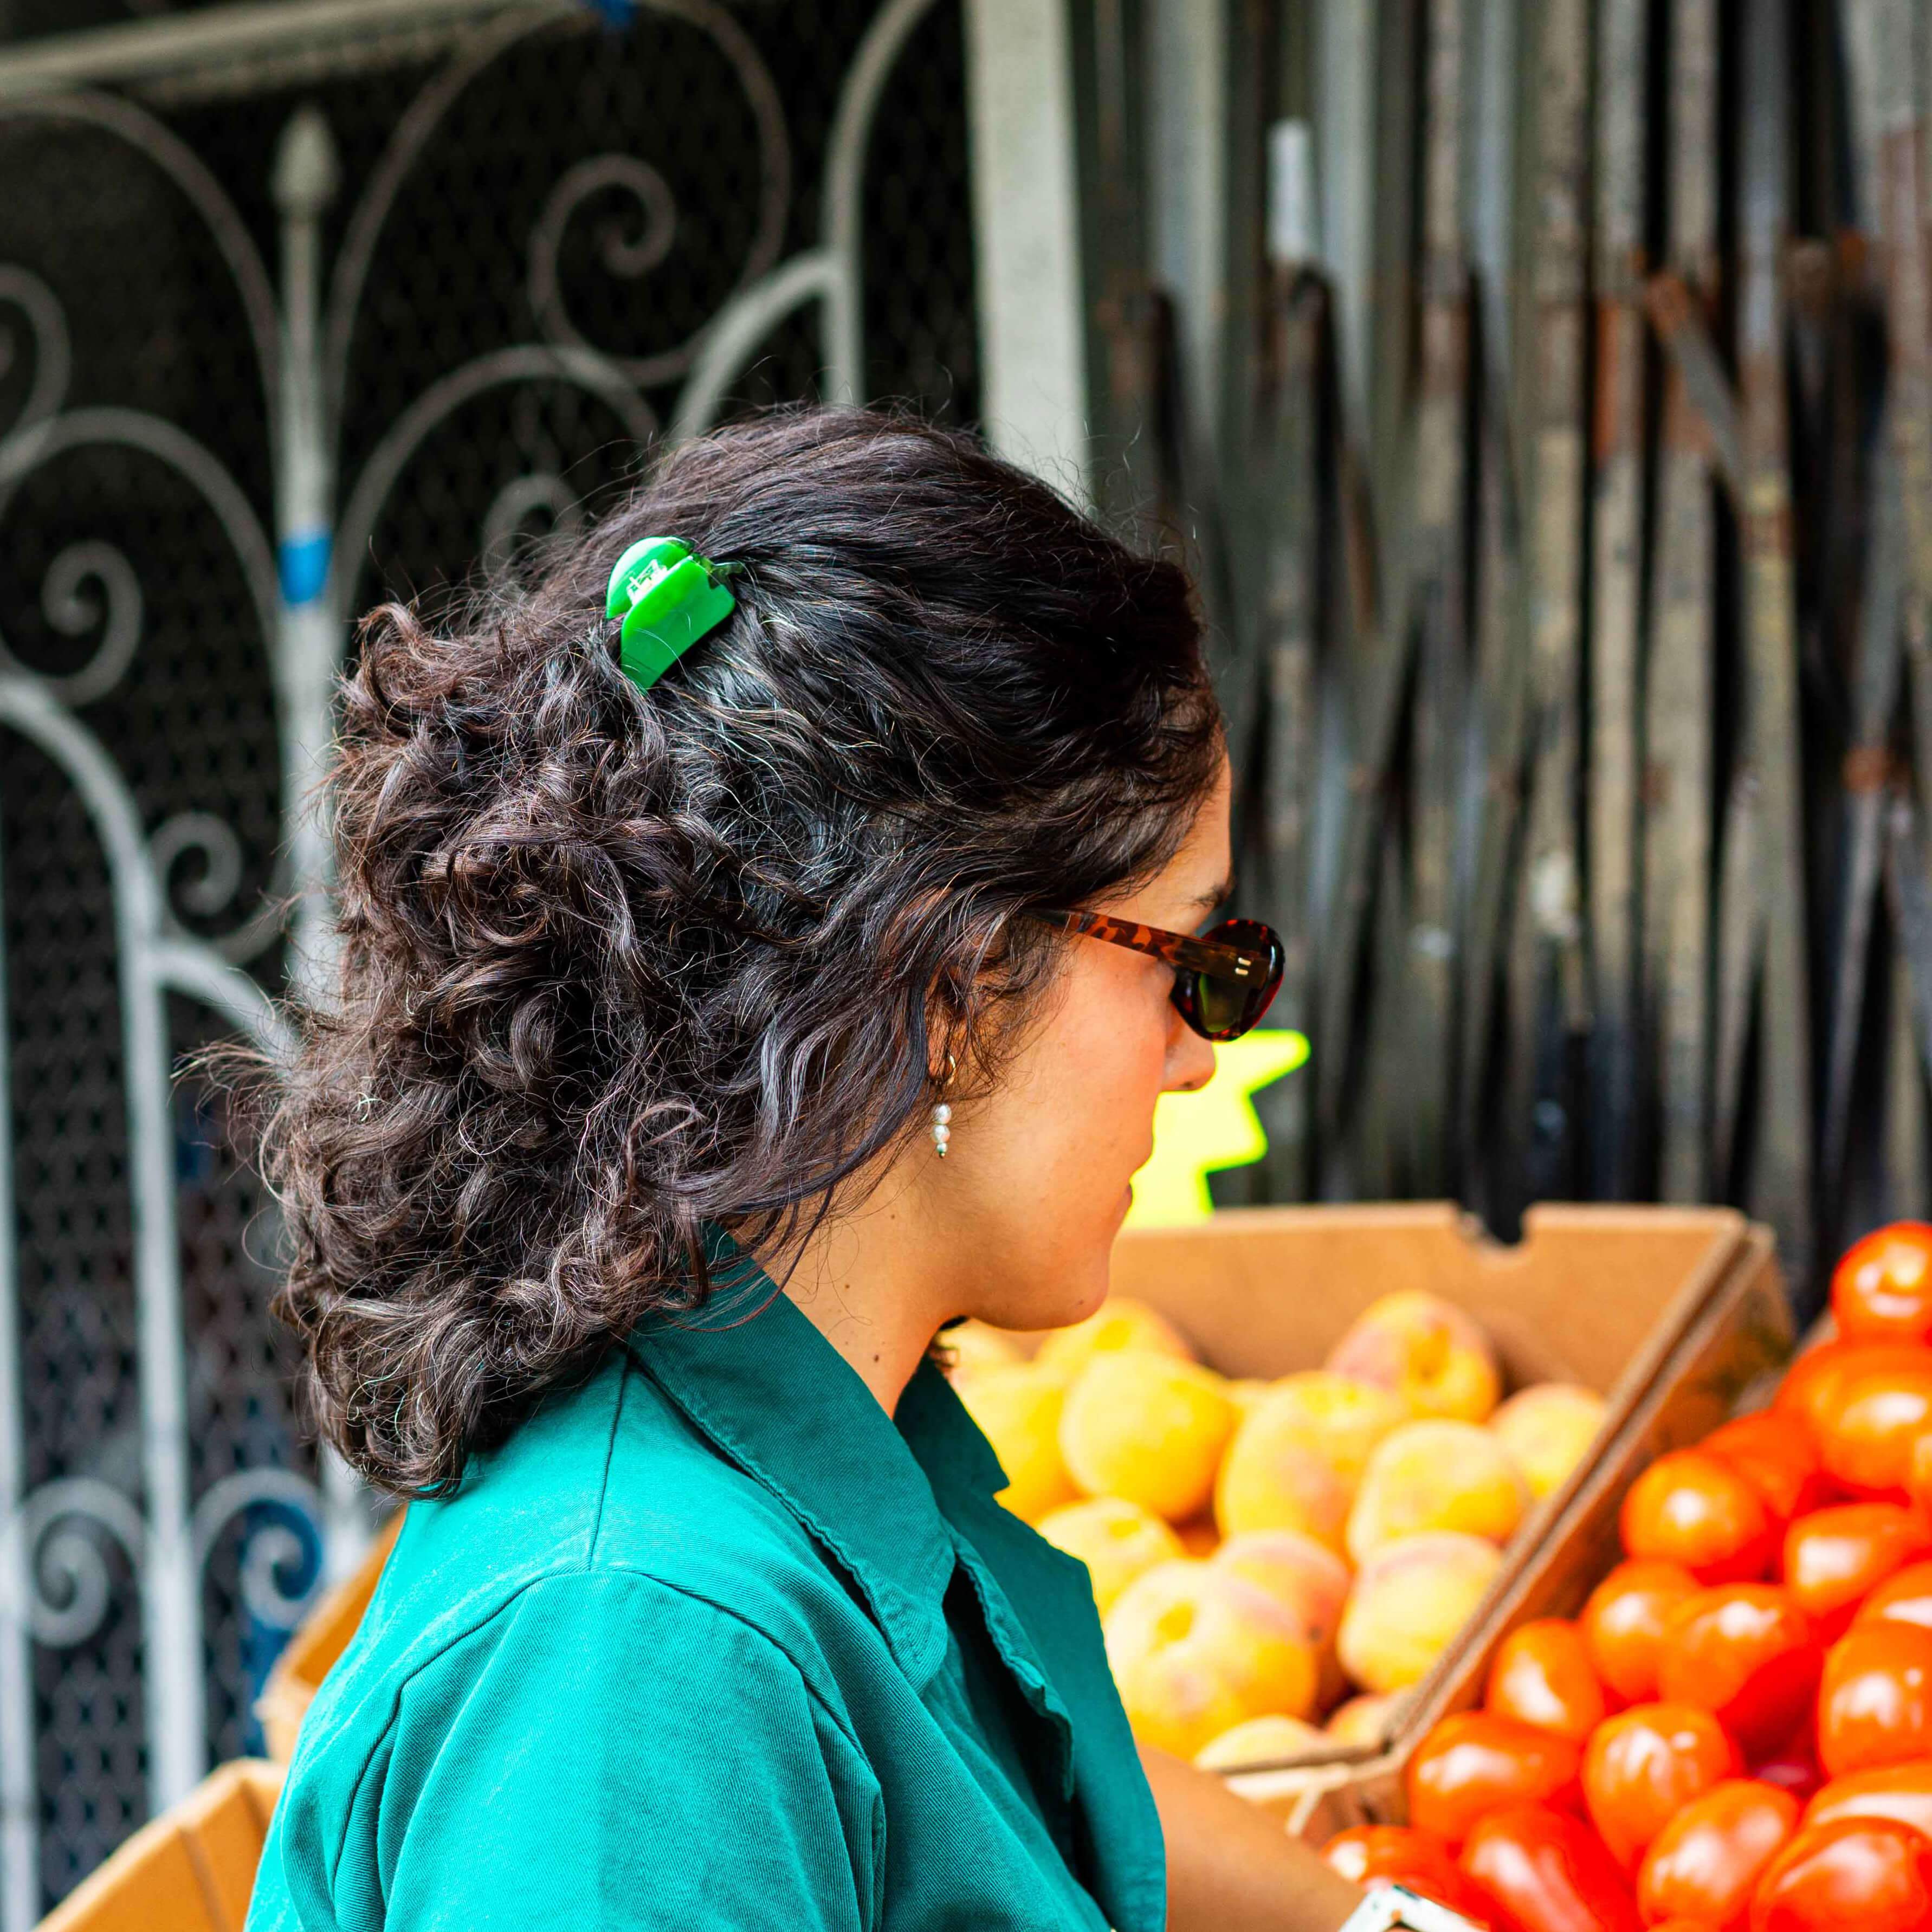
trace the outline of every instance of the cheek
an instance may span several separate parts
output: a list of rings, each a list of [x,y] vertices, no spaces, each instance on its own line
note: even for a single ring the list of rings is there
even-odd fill
[[[1090,975],[1090,983],[1078,988],[1046,1040],[1048,1064],[1041,1070],[1051,1089],[1049,1111],[1067,1137],[1090,1147],[1116,1146],[1131,1149],[1136,1166],[1148,1152],[1152,1112],[1162,1085],[1168,1046],[1170,1010],[1164,999],[1153,999],[1144,982],[1133,976],[1102,972]]]
[[[987,1298],[970,1310],[1006,1325],[1030,1329],[1077,1320],[1097,1306],[1107,1291],[1108,1254],[1129,1202],[1130,1178],[1152,1153],[1152,1115],[1162,1088],[1168,1048],[1168,1005],[1159,986],[1102,971],[1090,985],[1074,984],[1008,1067],[999,1088],[964,1120],[953,1144],[963,1156],[948,1182],[949,1210],[961,1217],[951,1233],[955,1245],[975,1254],[974,1292]]]

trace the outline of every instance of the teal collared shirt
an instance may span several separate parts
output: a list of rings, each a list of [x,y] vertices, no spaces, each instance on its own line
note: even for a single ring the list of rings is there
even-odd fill
[[[788,1932],[1062,1928],[1156,1932],[1166,1916],[1159,1822],[1108,1673],[1085,1573],[992,1500],[1005,1480],[992,1452],[938,1371],[922,1366],[892,1417],[790,1301],[777,1295],[752,1316],[634,1335],[584,1386],[552,1396],[446,1501],[414,1504],[362,1628],[310,1709],[262,1858],[248,1932],[470,1932],[470,1928],[771,1928]]]

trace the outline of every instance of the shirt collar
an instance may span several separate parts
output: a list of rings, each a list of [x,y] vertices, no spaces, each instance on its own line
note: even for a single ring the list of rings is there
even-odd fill
[[[996,1461],[932,1364],[923,1364],[902,1400],[899,1426],[814,1325],[748,1257],[726,1244],[713,1246],[717,1292],[697,1315],[654,1319],[632,1332],[628,1346],[673,1402],[718,1449],[780,1499],[851,1579],[914,1688],[923,1690],[944,1660],[947,1640],[943,1599],[955,1564],[954,1544],[934,1492],[958,1482],[988,1493],[1005,1481]]]
[[[1009,1481],[995,1453],[936,1364],[929,1358],[920,1366],[901,1397],[896,1424],[943,1504],[963,1494],[988,1499],[1006,1486]]]

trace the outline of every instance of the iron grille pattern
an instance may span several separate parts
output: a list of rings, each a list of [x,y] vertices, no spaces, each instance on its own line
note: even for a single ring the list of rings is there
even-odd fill
[[[152,1486],[132,1083],[125,879],[76,764],[92,746],[166,898],[156,941],[166,1058],[176,1063],[285,984],[295,760],[277,651],[320,604],[339,648],[349,616],[380,597],[460,580],[625,482],[644,436],[674,419],[704,328],[762,277],[820,242],[842,90],[884,15],[904,16],[864,148],[860,214],[865,391],[963,422],[977,411],[961,19],[958,3],[665,0],[622,29],[552,3],[478,15],[430,56],[373,71],[352,56],[296,86],[130,79],[81,114],[38,101],[0,112],[0,964],[20,1371],[18,1495],[26,1500],[31,1607],[29,1763],[0,1762],[0,1784],[28,1801],[32,1822],[7,1835],[6,1932],[56,1900],[170,1792],[154,1723]],[[220,1096],[188,1078],[166,1100],[168,1182],[179,1290],[185,1497],[194,1505],[201,1717],[207,1762],[260,1748],[251,1699],[326,1564],[322,1474],[290,1407],[287,1342],[269,1316],[278,1237],[270,1206],[226,1151]],[[364,249],[366,272],[316,320],[346,350],[324,387],[339,579],[323,592],[287,510],[290,416],[265,356],[261,315],[195,181],[226,204],[287,324],[290,208],[274,174],[292,119],[320,114],[334,181],[311,181],[323,270]],[[836,356],[808,308],[777,313],[710,412],[814,394]],[[380,224],[364,218],[412,115],[426,124]],[[280,587],[245,531],[281,537]],[[11,16],[20,35],[47,30],[31,6]]]

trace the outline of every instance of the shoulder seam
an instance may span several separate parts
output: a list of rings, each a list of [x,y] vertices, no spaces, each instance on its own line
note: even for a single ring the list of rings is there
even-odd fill
[[[812,1682],[812,1676],[783,1642],[734,1606],[634,1567],[613,1564],[599,1570],[554,1570],[526,1580],[487,1614],[452,1636],[396,1682],[392,1691],[387,1714],[352,1783],[347,1810],[352,1817],[371,1769],[395,1728],[403,1696],[415,1679],[450,1651],[514,1608],[532,1591],[545,1583],[573,1582],[584,1578],[612,1576],[647,1584],[685,1600],[701,1604],[742,1628],[784,1660],[797,1677],[809,1701],[825,1715],[844,1742],[864,1763],[870,1762],[845,1714],[836,1708]],[[334,1891],[347,1842],[346,1832],[330,1864],[329,1884]]]
[[[704,1605],[742,1628],[784,1658],[798,1677],[802,1687],[813,1703],[820,1708],[854,1751],[863,1760],[866,1755],[844,1714],[835,1708],[815,1685],[809,1673],[784,1643],[761,1625],[734,1606],[694,1590],[628,1565],[613,1565],[606,1574],[628,1576],[655,1586],[685,1600]]]

